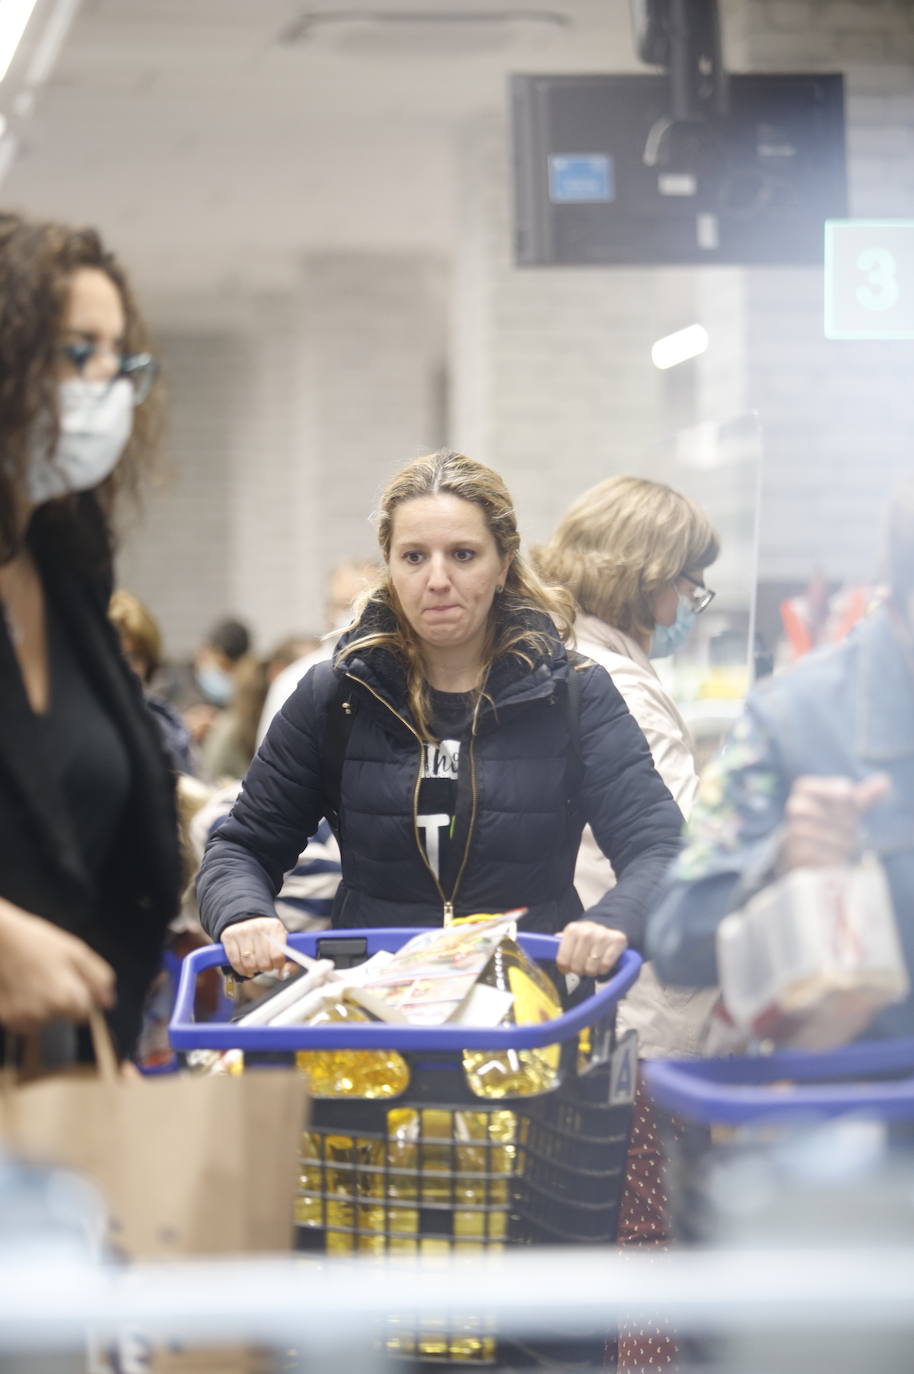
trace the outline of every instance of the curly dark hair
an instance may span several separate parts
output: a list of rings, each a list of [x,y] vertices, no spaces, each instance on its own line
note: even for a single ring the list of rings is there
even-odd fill
[[[21,517],[25,471],[36,427],[46,416],[49,452],[58,438],[58,345],[67,304],[70,277],[79,268],[96,268],[107,274],[119,292],[125,313],[125,350],[130,353],[148,351],[147,333],[123,269],[94,228],[76,228],[55,222],[33,220],[14,212],[0,212],[0,565],[12,559],[26,540]],[[86,501],[67,496],[50,503],[42,517],[60,530],[62,546],[96,561],[110,554],[111,524],[116,498],[124,490],[137,494],[140,475],[150,462],[160,433],[161,399],[158,383],[135,413],[132,436],[114,473],[93,494],[103,518],[85,521]]]

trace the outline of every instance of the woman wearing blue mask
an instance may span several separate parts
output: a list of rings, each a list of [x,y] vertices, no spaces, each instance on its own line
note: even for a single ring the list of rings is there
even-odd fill
[[[111,589],[112,517],[118,493],[134,486],[150,457],[156,424],[155,367],[126,278],[95,232],[3,213],[0,217],[0,926],[0,1028],[51,1027],[47,1050],[56,1061],[82,1056],[83,1044],[73,1028],[94,1007],[105,1007],[121,1054],[128,1055],[139,1027],[145,994],[158,968],[167,923],[177,910],[180,874],[172,778],[154,724],[106,614]]]
[[[650,661],[676,653],[715,594],[705,585],[704,572],[718,556],[719,540],[705,513],[684,495],[662,484],[627,476],[613,476],[583,494],[571,506],[536,560],[541,573],[570,590],[579,608],[575,623],[576,648],[606,668],[648,741],[655,766],[686,818],[699,788],[692,743],[686,723]],[[639,980],[619,1009],[620,1029],[636,1028],[642,1057],[697,1054],[714,998],[714,992],[664,987],[646,964]],[[620,1228],[620,1243],[646,1244],[663,1242],[666,1230],[660,1153],[649,1105],[640,1090],[635,1114]],[[671,1339],[656,1330],[629,1332],[622,1328],[618,1353],[619,1371],[646,1368],[649,1362],[660,1367],[676,1354]],[[585,906],[613,884],[612,870],[588,829],[584,831],[575,872],[575,885]]]
[[[680,648],[715,595],[705,584],[705,570],[718,558],[719,539],[705,513],[684,495],[663,484],[627,476],[612,476],[581,495],[566,512],[549,542],[537,553],[541,571],[571,592],[580,608],[574,625],[577,648],[606,667],[648,739],[655,765],[684,813],[690,809],[697,786],[692,744],[686,724],[650,662],[671,655]],[[589,887],[589,872],[579,870],[576,878]]]

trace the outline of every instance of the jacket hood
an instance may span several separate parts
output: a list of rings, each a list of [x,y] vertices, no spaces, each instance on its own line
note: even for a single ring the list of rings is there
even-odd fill
[[[568,654],[553,621],[546,613],[515,601],[507,594],[499,600],[496,614],[499,631],[509,622],[518,628],[537,633],[541,638],[541,648],[523,649],[524,657],[512,651],[498,655],[490,667],[484,691],[497,709],[548,696],[559,682],[566,682],[569,669]],[[372,645],[347,656],[346,649],[369,635],[397,633],[396,615],[386,600],[375,599],[369,602],[358,621],[341,636],[333,655],[334,671],[341,677],[349,675],[364,681],[401,715],[408,715],[406,661],[399,653],[383,645]]]

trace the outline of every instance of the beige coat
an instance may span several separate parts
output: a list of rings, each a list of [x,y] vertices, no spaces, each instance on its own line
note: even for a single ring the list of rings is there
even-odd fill
[[[576,648],[606,668],[646,737],[655,766],[687,819],[698,788],[691,735],[685,722],[642,648],[632,639],[593,616],[580,614],[575,625]],[[715,990],[671,987],[660,983],[647,963],[638,981],[619,1009],[619,1030],[634,1027],[638,1032],[641,1055],[650,1057],[699,1055],[710,1013],[717,996]],[[574,880],[585,909],[594,903],[615,881],[611,865],[599,849],[589,827],[584,830]]]

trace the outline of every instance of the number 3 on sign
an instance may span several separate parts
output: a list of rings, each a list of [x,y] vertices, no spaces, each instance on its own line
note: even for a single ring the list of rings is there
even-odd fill
[[[894,254],[883,248],[869,248],[860,253],[857,259],[857,266],[866,277],[867,285],[856,288],[856,298],[864,308],[874,311],[885,311],[890,309],[898,302],[899,290],[896,272],[896,260]]]

